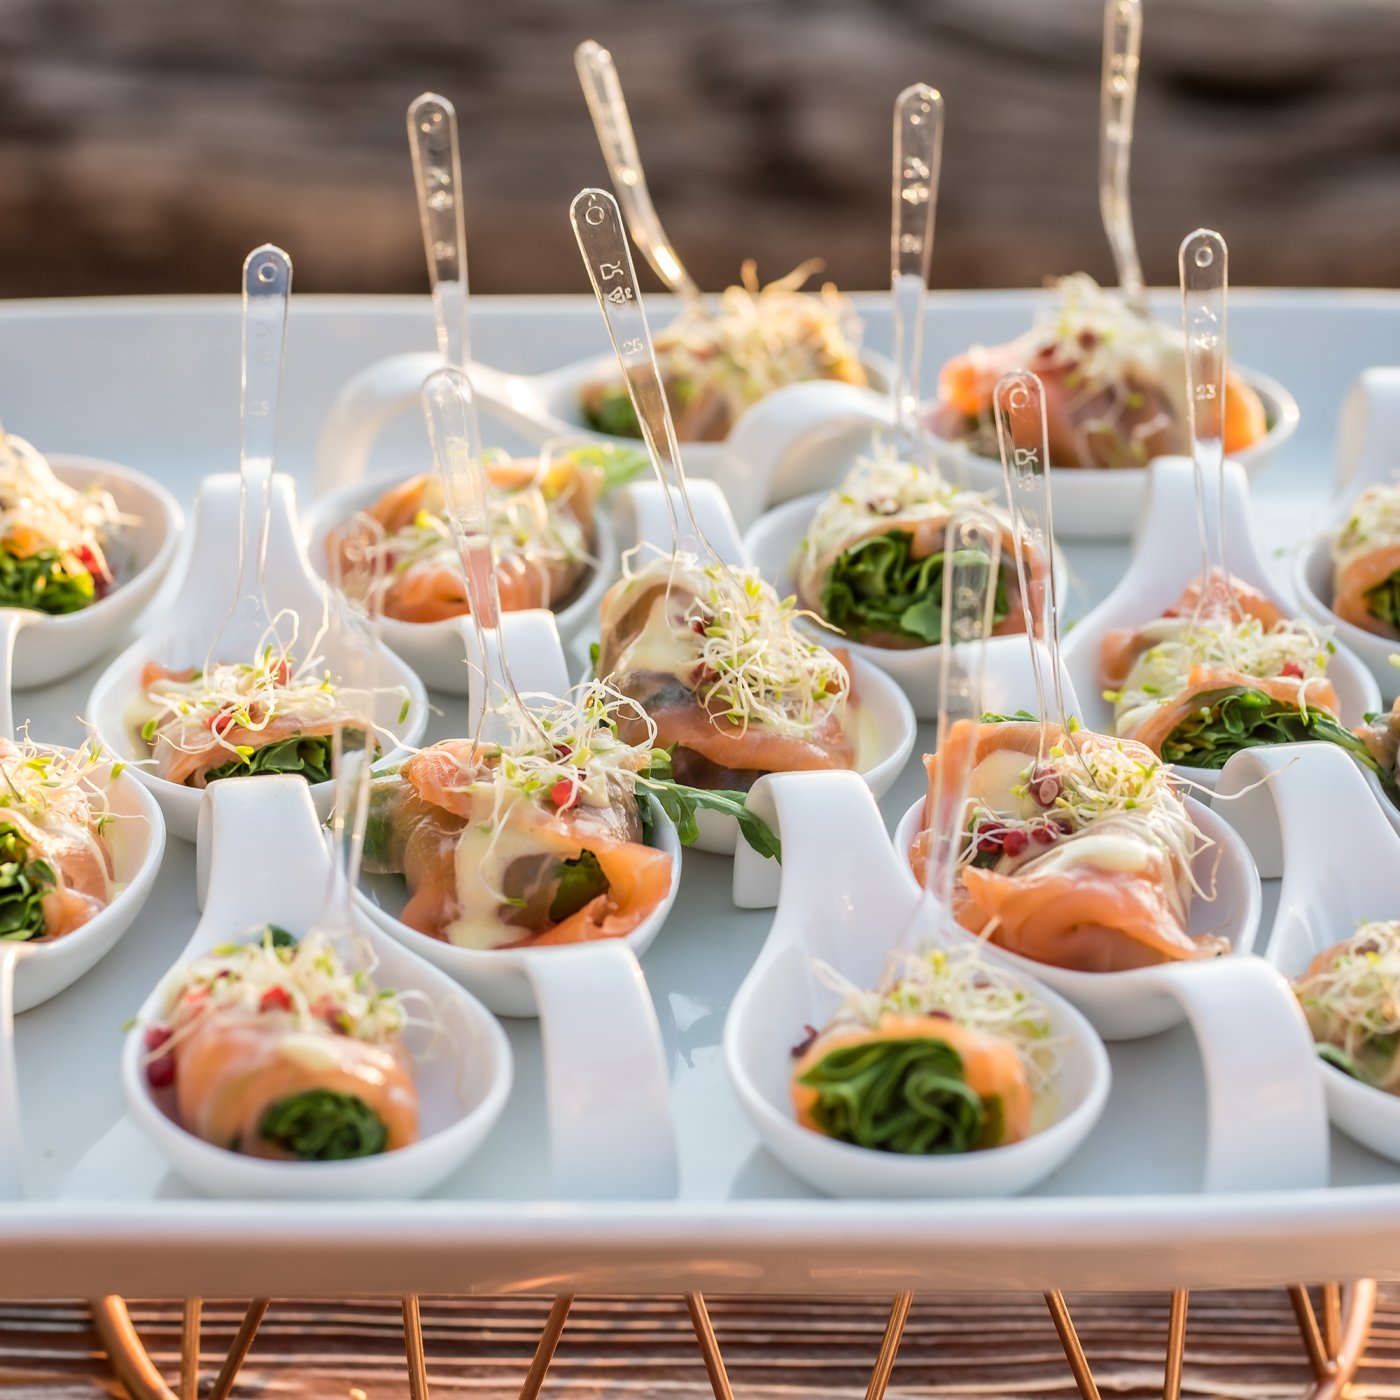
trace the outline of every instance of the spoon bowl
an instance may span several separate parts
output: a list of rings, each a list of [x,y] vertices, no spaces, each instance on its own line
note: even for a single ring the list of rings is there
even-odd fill
[[[1116,588],[1067,635],[1063,644],[1064,661],[1082,703],[1081,718],[1089,729],[1111,734],[1113,718],[1111,705],[1103,699],[1098,668],[1105,634],[1117,628],[1136,629],[1169,608],[1200,571],[1198,554],[1181,542],[1196,538],[1195,491],[1190,460],[1185,458],[1161,458],[1147,472],[1150,493],[1129,568]],[[1265,595],[1286,613],[1294,611],[1272,582],[1250,528],[1248,491],[1243,469],[1228,463],[1224,474],[1228,571]],[[1361,723],[1365,714],[1380,708],[1380,693],[1370,672],[1339,637],[1336,653],[1330,657],[1326,671],[1339,696],[1341,722],[1349,728]],[[1198,791],[1214,791],[1220,771],[1177,764],[1175,771]],[[1211,512],[1215,511],[1216,490],[1212,474],[1208,474],[1204,485]]]
[[[468,674],[462,665],[460,640],[464,616],[424,624],[385,617],[380,624],[386,645],[414,669],[429,688],[451,694],[467,694]],[[327,544],[331,535],[342,523],[370,506],[403,478],[390,472],[343,487],[315,500],[306,513],[307,552],[313,568],[320,579],[328,579]],[[618,550],[616,536],[604,502],[595,518],[593,553],[597,562],[591,566],[581,585],[563,606],[551,610],[561,638],[567,643],[596,622],[599,604],[610,583]]]
[[[116,586],[106,597],[75,613],[52,616],[29,610],[14,610],[23,622],[13,661],[13,685],[20,690],[48,685],[86,667],[125,636],[159,588],[174,557],[184,526],[184,515],[174,497],[156,481],[128,467],[95,458],[54,453],[47,458],[58,479],[78,490],[97,486],[111,493],[121,514],[133,523],[122,526],[121,548],[125,555]]]
[[[127,764],[160,804],[170,832],[181,839],[194,840],[201,806],[201,790],[172,783],[148,771],[149,750],[126,719],[127,706],[140,691],[141,672],[148,661],[178,666],[201,665],[238,576],[238,539],[227,523],[238,515],[239,477],[218,474],[204,479],[195,506],[193,551],[175,603],[158,628],[129,647],[102,672],[89,698],[87,713],[107,749]],[[311,643],[326,609],[324,586],[313,575],[300,542],[293,487],[289,477],[273,477],[265,589],[273,613],[286,609],[298,615],[301,646]],[[391,757],[420,741],[428,720],[428,703],[421,679],[403,662],[381,645],[379,664],[382,688],[376,698],[376,719],[388,736],[380,741]],[[258,637],[226,631],[222,639],[229,660],[253,651]],[[329,631],[319,647],[333,676],[345,643]],[[318,811],[329,813],[334,784],[326,781],[311,788]]]
[[[1400,914],[1400,890],[1393,875],[1400,857],[1400,837],[1372,811],[1361,772],[1346,757],[1328,744],[1310,743],[1247,751],[1232,757],[1222,776],[1222,791],[1233,793],[1232,816],[1243,828],[1257,827],[1259,839],[1275,841],[1280,847],[1282,878],[1276,915],[1265,952],[1269,962],[1285,979],[1299,977],[1318,954],[1347,938],[1361,922]],[[1400,1098],[1357,1080],[1314,1055],[1332,1122],[1350,1137],[1392,1161],[1400,1162]],[[1336,879],[1338,869],[1347,871],[1347,879]]]
[[[1022,1192],[1052,1173],[1079,1148],[1104,1110],[1111,1074],[1104,1046],[1085,1018],[1060,996],[1027,982],[1027,988],[1048,1007],[1054,1034],[1064,1040],[1051,1121],[1023,1142],[982,1151],[938,1157],[908,1157],[871,1151],[823,1137],[796,1122],[789,1096],[792,1050],[807,1027],[826,1024],[840,999],[811,974],[812,961],[819,958],[858,987],[877,986],[898,934],[908,927],[920,895],[912,880],[901,879],[874,799],[852,773],[778,774],[760,779],[749,798],[757,811],[778,827],[784,847],[781,894],[771,932],[731,1006],[724,1030],[724,1062],[737,1097],[768,1150],[804,1182],[828,1194],[855,1198],[951,1198],[1004,1196]]]
[[[436,1055],[415,1065],[423,1137],[411,1145],[376,1156],[335,1162],[270,1161],[240,1155],[205,1142],[180,1126],[154,1097],[145,1070],[145,1046],[142,1025],[133,1026],[123,1046],[121,1069],[124,1094],[132,1118],[182,1178],[211,1195],[243,1199],[349,1200],[402,1198],[424,1194],[457,1169],[484,1139],[504,1108],[513,1078],[509,1043],[496,1020],[468,993],[385,937],[367,919],[359,928],[377,958],[376,978],[382,985],[427,996],[449,1041]],[[200,850],[209,883],[202,916],[178,964],[182,965],[269,922],[303,935],[315,925],[330,870],[329,852],[306,784],[281,774],[254,779],[227,779],[207,790],[200,815]],[[137,1016],[143,1023],[160,1014],[160,988],[155,989]]]

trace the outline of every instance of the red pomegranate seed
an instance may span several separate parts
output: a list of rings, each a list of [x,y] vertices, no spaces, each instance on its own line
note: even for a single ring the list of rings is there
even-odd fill
[[[1054,826],[1046,824],[1034,828],[1031,834],[1038,843],[1047,845],[1053,843],[1057,838],[1059,833]]]
[[[173,1055],[167,1052],[159,1055],[147,1063],[146,1070],[149,1085],[153,1089],[160,1089],[169,1087],[174,1083],[176,1075],[176,1062]],[[145,1046],[148,1052],[159,1052],[171,1038],[172,1032],[166,1028],[153,1027],[146,1030],[144,1040]]]
[[[556,806],[561,809],[568,809],[577,803],[579,791],[577,783],[569,779],[560,779],[551,790],[551,799]]]
[[[288,992],[283,987],[273,987],[264,992],[259,1002],[259,1012],[280,1011],[290,1011],[292,1007],[292,1000]]]
[[[211,728],[214,733],[222,735],[231,725],[234,717],[232,711],[224,711],[214,716],[211,722]]]
[[[978,851],[985,854],[1000,853],[1003,849],[1004,839],[1007,834],[1004,829],[992,824],[983,824],[977,828],[975,835],[977,839],[976,843]]]
[[[1286,662],[1279,672],[1280,676],[1300,679],[1304,679],[1304,672],[1302,666],[1295,662]]]
[[[1016,856],[1024,852],[1027,847],[1029,839],[1025,831],[1017,829],[1011,829],[1006,832],[1003,841],[1003,850],[1007,855]]]

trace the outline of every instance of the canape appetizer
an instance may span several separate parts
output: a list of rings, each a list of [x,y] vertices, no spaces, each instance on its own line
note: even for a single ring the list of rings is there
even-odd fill
[[[931,950],[907,956],[883,991],[866,991],[838,983],[846,998],[832,1019],[795,1048],[791,1080],[793,1105],[799,1124],[826,1136],[872,1150],[913,1155],[946,1154],[993,1148],[1023,1140],[1035,1131],[1052,1098],[1058,1050],[1047,1009],[1014,978],[982,961],[974,949]]]
[[[1343,527],[1332,543],[1333,587],[1332,612],[1348,623],[1386,638],[1400,639],[1400,484],[1371,486],[1358,497]]]
[[[1351,937],[1317,955],[1304,974],[1292,982],[1323,1060],[1362,1082],[1389,1093],[1400,1094],[1400,921],[1364,922]]]
[[[85,924],[109,904],[114,892],[112,859],[103,837],[113,816],[108,813],[104,795],[90,776],[103,757],[94,741],[72,752],[0,738],[0,941],[39,942],[54,940]]]
[[[720,441],[726,438],[739,415],[750,405],[784,385],[822,378],[866,385],[868,377],[859,356],[859,328],[848,301],[829,283],[817,294],[799,290],[821,265],[809,261],[779,280],[760,288],[752,260],[742,266],[742,285],[728,287],[715,307],[688,306],[654,342],[658,361],[679,441]],[[628,438],[642,435],[625,383],[610,380],[584,388],[581,407],[585,424],[600,432]]]
[[[496,459],[487,465],[493,549],[502,609],[507,611],[566,606],[594,565],[594,515],[600,496],[648,467],[644,454],[607,445],[580,445],[554,456],[525,460]],[[441,483],[434,473],[421,474],[391,489],[366,512],[383,527],[384,539],[373,547],[384,561],[381,607],[384,615],[404,622],[427,623],[465,614],[469,610],[459,557],[445,513]],[[371,576],[361,561],[357,569],[343,568],[345,578]],[[332,535],[327,548],[344,553],[350,546]]]
[[[797,599],[803,608],[858,643],[888,648],[911,648],[938,644],[941,637],[944,579],[943,535],[951,515],[968,505],[987,506],[985,495],[962,490],[932,470],[902,459],[887,445],[859,460],[837,489],[823,500],[800,546],[794,571]],[[1010,522],[1001,516],[1003,549],[994,605],[994,635],[1024,632],[1025,626]],[[1031,572],[1038,584],[1043,569],[1036,559]]]
[[[297,664],[284,647],[269,643],[258,649],[250,663],[218,662],[205,669],[170,670],[151,661],[143,670],[140,692],[126,706],[125,721],[151,754],[151,772],[169,782],[199,788],[224,777],[271,773],[299,774],[315,785],[332,778],[332,748],[335,731],[357,712],[338,691],[319,655]],[[358,747],[364,736],[358,729],[347,729],[347,743]]]
[[[400,1036],[408,1022],[405,996],[377,988],[369,972],[347,970],[330,939],[316,932],[299,941],[283,930],[265,926],[249,931],[246,940],[226,945],[170,972],[161,990],[159,1018],[145,1027],[147,1081],[182,1127],[208,1143],[244,1155],[281,1160],[330,1161],[372,1156],[409,1145],[419,1138],[418,1095],[411,1071],[411,1057]]]
[[[1004,372],[1021,367],[1035,372],[1044,384],[1050,463],[1061,468],[1141,468],[1155,457],[1188,451],[1188,419],[1182,330],[1137,314],[1116,292],[1098,287],[1092,279],[1080,273],[1054,282],[1059,304],[1040,314],[1031,330],[1003,346],[975,347],[945,364],[939,379],[939,400],[928,423],[939,436],[966,444],[980,456],[998,457],[992,402],[995,385]],[[1265,407],[1257,392],[1232,367],[1226,371],[1223,435],[1226,454],[1237,453],[1259,442],[1269,430]]]
[[[507,733],[500,742],[444,741],[423,750],[395,768],[378,772],[373,784],[364,858],[367,873],[403,875],[410,897],[398,918],[417,931],[464,948],[483,949],[546,946],[625,936],[647,919],[668,896],[672,881],[672,857],[651,845],[651,809],[641,798],[650,791],[676,820],[682,841],[694,840],[696,805],[714,806],[736,816],[750,841],[776,849],[771,832],[728,795],[691,792],[670,779],[664,752],[654,750],[655,730],[634,703],[596,680],[558,701],[527,713],[509,701],[491,712]],[[642,734],[635,744],[621,737],[623,726]]]
[[[0,431],[0,606],[30,609],[53,615],[75,613],[106,596],[116,582],[115,557],[120,516],[113,498],[103,490],[78,491],[58,479],[47,461],[27,440]]]
[[[1193,876],[1193,860],[1209,843],[1196,828],[1158,757],[1141,744],[1080,730],[1064,733],[1052,726],[1045,762],[1038,762],[1040,726],[1028,716],[984,717],[983,723],[958,722],[941,751],[926,758],[931,805],[942,764],[973,748],[964,842],[953,890],[953,914],[961,926],[1012,952],[1049,965],[1087,972],[1110,972],[1224,953],[1229,945],[1217,936],[1194,937],[1187,932],[1192,897],[1204,895]],[[926,830],[917,837],[910,855],[916,871],[922,876],[928,840]]]
[[[654,728],[657,743],[669,750],[676,780],[694,788],[745,792],[766,772],[855,767],[854,706],[849,673],[839,656],[804,637],[796,627],[795,600],[784,600],[751,569],[731,569],[683,555],[657,555],[638,565],[629,560],[601,605],[601,636],[596,669],[639,707],[618,719],[623,739],[637,743],[648,725]]]
[[[1287,617],[1267,598],[1242,581],[1213,572],[1203,594],[1199,577],[1162,616],[1135,630],[1109,632],[1102,643],[1100,675],[1114,709],[1114,733],[1141,742],[1168,762],[1208,769],[1220,769],[1235,752],[1257,745],[1310,740],[1334,741],[1365,762],[1365,747],[1338,720],[1339,700],[1326,671],[1335,646],[1325,632],[1304,621]]]

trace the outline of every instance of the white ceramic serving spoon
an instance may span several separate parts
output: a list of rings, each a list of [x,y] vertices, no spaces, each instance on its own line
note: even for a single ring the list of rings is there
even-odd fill
[[[1199,571],[1199,553],[1188,543],[1199,535],[1192,461],[1176,457],[1158,459],[1148,468],[1149,496],[1127,572],[1111,593],[1067,634],[1063,646],[1064,661],[1082,705],[1081,718],[1090,729],[1112,733],[1112,706],[1103,699],[1099,670],[1103,643],[1110,630],[1137,628],[1172,606]],[[1238,464],[1227,461],[1223,475],[1226,563],[1231,574],[1258,590],[1286,613],[1293,609],[1273,584],[1252,532],[1246,478]],[[1370,671],[1342,644],[1328,661],[1327,673],[1340,699],[1341,723],[1351,728],[1380,706],[1380,695]],[[1180,765],[1177,772],[1200,789],[1213,790],[1220,775],[1215,771]],[[1214,522],[1221,508],[1218,483],[1207,476],[1203,483],[1208,520]]]
[[[244,341],[243,437],[239,476],[206,476],[196,500],[192,548],[180,592],[160,625],[117,657],[100,676],[89,699],[88,715],[107,749],[128,764],[159,801],[172,835],[194,840],[201,791],[161,779],[148,771],[149,749],[125,718],[131,699],[140,693],[142,672],[148,661],[179,668],[252,655],[272,615],[291,614],[297,621],[299,647],[309,648],[328,612],[327,588],[312,575],[300,538],[291,480],[272,471],[276,407],[290,263],[279,249],[263,248],[251,254],[245,265],[245,294],[250,305]],[[427,724],[428,706],[421,680],[407,666],[386,651],[380,669],[386,680],[375,710],[384,748],[392,750],[418,742]],[[333,676],[342,656],[343,639],[329,631],[319,647]],[[322,812],[330,810],[331,783],[318,784],[314,792]]]
[[[1119,287],[1126,303],[1142,316],[1148,315],[1143,278],[1133,226],[1130,190],[1131,153],[1139,72],[1142,29],[1142,0],[1107,0],[1105,7],[1100,124],[1099,199],[1102,222],[1113,255]]]
[[[162,1002],[159,986],[148,997],[122,1049],[122,1081],[128,1110],[135,1122],[179,1175],[209,1195],[247,1199],[353,1200],[406,1198],[426,1192],[446,1178],[479,1146],[503,1109],[511,1087],[512,1065],[509,1043],[497,1021],[466,991],[377,931],[368,920],[358,920],[355,932],[373,949],[377,984],[424,996],[433,1007],[446,1040],[439,1053],[414,1065],[414,1078],[419,1092],[421,1139],[408,1147],[373,1157],[333,1162],[281,1162],[244,1156],[209,1144],[182,1129],[154,1098],[147,1076],[144,1025],[160,1017]],[[332,862],[307,784],[288,775],[223,780],[206,791],[200,818],[200,860],[207,882],[202,916],[176,966],[184,965],[221,945],[246,939],[265,923],[274,923],[301,937],[321,919]]]
[[[174,497],[158,482],[126,466],[94,458],[65,454],[44,454],[57,479],[77,490],[100,489],[110,493],[122,518],[115,553],[119,565],[117,581],[109,594],[77,612],[53,616],[27,609],[0,609],[0,616],[7,617],[5,643],[13,685],[20,690],[49,685],[87,666],[129,634],[139,614],[154,597],[177,551],[185,517]]]
[[[141,912],[158,874],[165,845],[165,825],[157,803],[128,772],[122,772],[109,760],[91,769],[89,779],[100,792],[113,819],[101,839],[111,859],[112,901],[85,924],[50,942],[0,941],[0,1200],[16,1200],[24,1194],[23,1153],[24,1143],[15,1060],[14,1017],[58,995],[97,963],[109,951]],[[0,736],[9,741],[14,735],[9,656],[16,626],[13,618],[0,611],[4,635],[0,647]],[[69,749],[44,744],[56,754],[71,754]]]
[[[633,241],[667,289],[693,302],[702,297],[697,283],[682,264],[662,226],[651,199],[620,80],[611,53],[591,39],[580,43],[575,51],[575,66],[606,164]]]
[[[684,551],[717,561],[728,570],[748,562],[724,494],[715,483],[687,481],[617,203],[604,190],[582,190],[571,206],[571,220],[639,420],[657,481],[628,488],[636,519],[636,539],[663,554]],[[862,722],[856,756],[863,777],[880,796],[895,781],[911,751],[916,729],[912,709],[896,685],[875,667],[853,660],[851,676]],[[698,849],[731,854],[738,839],[737,824],[727,816],[700,811]]]
[[[1334,575],[1332,544],[1358,496],[1370,486],[1400,483],[1400,368],[1378,367],[1365,370],[1351,387],[1341,410],[1334,473],[1334,495],[1324,511],[1322,529],[1299,547],[1293,578],[1302,611],[1317,622],[1333,627],[1339,640],[1368,666],[1387,705],[1400,693],[1400,671],[1389,660],[1400,651],[1400,641],[1377,635],[1340,618],[1332,611]]]
[[[1282,876],[1276,915],[1266,950],[1267,959],[1287,979],[1302,975],[1316,955],[1350,937],[1363,921],[1400,918],[1400,839],[1374,811],[1359,770],[1333,746],[1322,742],[1248,750],[1234,756],[1223,771],[1220,791],[1232,795],[1231,820],[1255,842],[1275,844]],[[1362,1083],[1314,1056],[1332,1122],[1350,1136],[1391,1161],[1400,1162],[1400,1098]]]

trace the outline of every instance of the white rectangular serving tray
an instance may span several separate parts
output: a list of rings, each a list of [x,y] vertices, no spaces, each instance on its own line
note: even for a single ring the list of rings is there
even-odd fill
[[[726,1010],[772,916],[731,907],[727,859],[688,853],[679,903],[643,964],[668,1046],[681,1172],[680,1197],[659,1205],[562,1200],[550,1177],[537,1023],[507,1023],[517,1062],[514,1096],[490,1141],[433,1199],[385,1205],[275,1205],[204,1200],[129,1143],[117,1076],[123,1025],[184,943],[196,917],[192,847],[174,840],[144,916],[97,969],[61,996],[20,1018],[17,1036],[30,1200],[0,1207],[0,1295],[9,1296],[213,1294],[227,1296],[433,1292],[877,1291],[908,1288],[1017,1289],[1260,1285],[1400,1274],[1400,1170],[1334,1133],[1329,1190],[1206,1196],[1199,1191],[1204,1110],[1201,1069],[1189,1028],[1111,1048],[1115,1088],[1101,1123],[1075,1159],[1030,1196],[1008,1201],[884,1204],[816,1198],[764,1152],[730,1092],[719,1049]],[[239,304],[232,298],[23,301],[0,307],[0,404],[7,425],[49,451],[91,454],[127,463],[159,478],[189,507],[201,474],[237,467]],[[1400,357],[1400,293],[1254,290],[1232,294],[1229,346],[1238,360],[1282,380],[1302,405],[1301,430],[1256,484],[1257,525],[1285,584],[1290,547],[1314,528],[1330,484],[1332,441],[1341,395],[1359,370]],[[278,463],[308,490],[317,433],[336,392],[351,374],[383,355],[432,346],[427,299],[302,296],[292,306]],[[505,369],[537,372],[608,348],[598,311],[584,298],[481,298],[474,307],[473,354]],[[926,361],[933,367],[971,342],[1007,339],[1027,324],[1038,292],[935,294],[928,309]],[[59,686],[18,695],[15,709],[47,737],[69,740],[100,664]],[[1104,595],[1127,562],[1125,545],[1071,545],[1070,619]],[[378,465],[422,463],[426,452],[421,424],[405,420],[381,444]],[[872,347],[890,348],[884,298],[857,297]],[[920,793],[922,769],[914,762],[882,805],[891,822]],[[460,731],[465,702],[442,697],[430,738]],[[1160,314],[1177,315],[1174,295],[1160,295]],[[94,1149],[109,1133],[129,1151]],[[651,313],[659,324],[669,312],[658,296]]]

